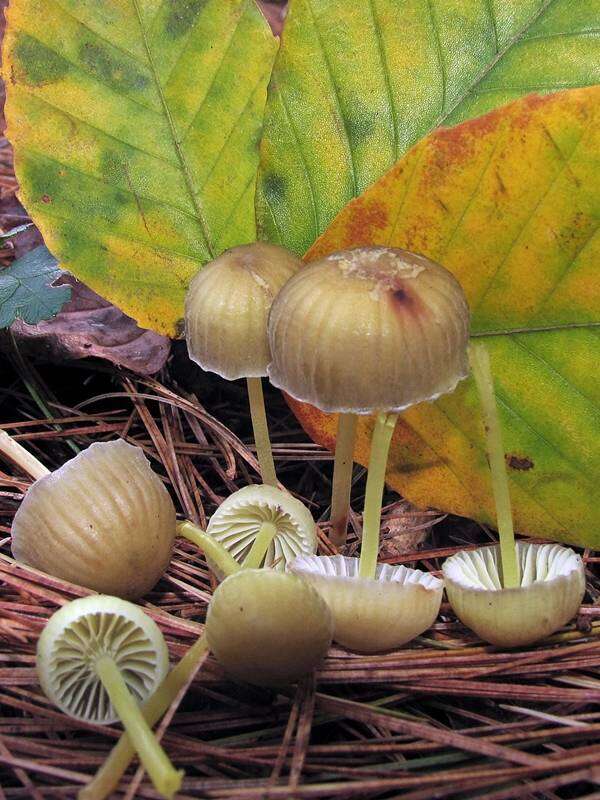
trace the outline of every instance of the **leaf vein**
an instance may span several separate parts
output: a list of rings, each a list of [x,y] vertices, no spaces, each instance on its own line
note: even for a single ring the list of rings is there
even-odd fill
[[[561,166],[550,182],[545,188],[538,200],[527,216],[510,245],[507,251],[501,259],[494,272],[476,303],[471,306],[473,315],[480,309],[502,268],[507,261],[515,246],[534,218],[536,213],[542,204],[547,198],[552,189],[561,176],[567,169],[571,160],[584,136],[585,129],[578,139],[568,157],[564,157],[561,152]]]
[[[306,5],[309,10],[312,23],[316,33],[316,37],[330,81],[336,103],[339,118],[342,124],[346,140],[349,167],[353,184],[352,191],[352,196],[358,195],[358,185],[353,150],[351,145],[347,122],[344,115],[338,88],[334,76],[331,64],[323,42],[321,32],[316,20],[312,4],[312,0],[306,0]]]
[[[285,100],[283,92],[279,92],[279,98],[283,109],[289,123],[296,149],[299,155],[306,178],[310,193],[313,221],[313,239],[317,237],[320,231],[318,213],[318,208],[316,200],[316,194],[311,172],[308,165],[302,145]]]
[[[441,83],[441,89],[442,91],[440,107],[440,114],[443,115],[446,104],[447,94],[447,75],[446,68],[441,41],[440,34],[433,4],[433,0],[427,0],[428,10],[435,44]]]
[[[214,252],[209,229],[204,216],[194,185],[191,173],[180,142],[173,118],[166,100],[158,75],[146,33],[144,29],[138,0],[131,0],[137,16],[140,32],[147,55],[148,63],[151,70],[169,128],[171,132],[173,143],[196,215],[200,232],[210,257],[214,257]]]
[[[372,18],[382,69],[388,97],[389,109],[393,128],[394,144],[394,155],[396,159],[399,157],[399,144],[398,121],[394,95],[392,90],[390,70],[385,51],[382,28],[375,6],[375,0],[368,0],[368,4]]]
[[[437,127],[442,124],[450,115],[454,111],[459,107],[470,94],[476,93],[477,87],[509,50],[514,46],[524,39],[526,33],[531,27],[557,0],[546,0],[540,4],[539,9],[515,35],[507,43],[504,49],[498,51],[496,57],[489,62],[475,77],[469,88],[459,97],[453,105],[446,113],[441,115],[433,127]]]
[[[183,143],[190,132],[193,128],[201,112],[218,77],[221,70],[226,62],[228,56],[232,47],[239,28],[241,18],[236,24],[230,35],[218,65],[206,89],[201,102],[195,111],[189,124],[183,133],[181,140]]]

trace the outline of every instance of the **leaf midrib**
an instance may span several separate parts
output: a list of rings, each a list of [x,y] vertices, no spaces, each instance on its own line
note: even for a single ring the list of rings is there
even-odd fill
[[[199,228],[208,253],[211,258],[215,256],[214,246],[208,225],[198,199],[190,168],[188,164],[180,142],[172,115],[164,94],[163,88],[160,82],[157,70],[143,23],[138,0],[131,0],[134,8],[148,63],[170,132],[173,144],[195,213]]]
[[[540,18],[556,0],[546,0],[534,16],[530,18],[524,26],[509,40],[504,48],[497,51],[495,58],[486,65],[475,78],[468,88],[447,111],[442,113],[435,122],[431,129],[433,129],[443,124],[469,95],[473,93],[477,86],[493,69],[502,59],[508,51],[518,43],[524,39],[527,32]]]
[[[555,325],[549,325],[528,327],[484,330],[471,332],[471,338],[476,338],[500,336],[507,336],[519,334],[531,334],[578,329],[591,329],[600,328],[600,320],[598,321],[591,321],[580,323],[559,323]]]

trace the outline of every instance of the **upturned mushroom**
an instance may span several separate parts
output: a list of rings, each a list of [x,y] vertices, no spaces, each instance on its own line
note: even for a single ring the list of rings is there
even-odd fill
[[[230,495],[217,509],[211,517],[205,534],[196,526],[189,522],[179,523],[178,533],[194,542],[205,551],[209,565],[216,575],[222,577],[225,571],[221,566],[222,556],[216,561],[213,540],[238,563],[246,568],[265,566],[284,571],[288,563],[298,555],[315,553],[317,549],[316,527],[312,515],[305,505],[288,493],[280,489],[263,484],[246,486]]]
[[[96,595],[75,600],[64,606],[51,617],[39,639],[37,649],[37,669],[40,683],[47,697],[66,714],[75,719],[107,726],[120,719],[157,791],[164,797],[172,798],[180,787],[183,773],[175,770],[164,751],[155,738],[139,707],[158,687],[168,671],[168,654],[164,638],[155,623],[138,606],[115,597]]]
[[[499,537],[499,546],[484,547],[471,551],[461,551],[444,561],[443,572],[449,601],[458,618],[486,641],[502,647],[514,647],[528,645],[551,634],[575,616],[585,593],[585,576],[582,558],[571,549],[557,545],[515,542],[511,506],[500,424],[488,351],[483,342],[471,345],[470,359],[482,407]]]
[[[254,436],[263,482],[275,486],[277,481],[268,429],[261,378],[266,375],[270,356],[267,334],[267,319],[274,297],[281,288],[301,267],[301,261],[285,249],[265,242],[258,242],[232,248],[201,269],[190,284],[185,303],[185,325],[189,357],[204,369],[218,374],[228,380],[246,378]]]
[[[12,553],[17,561],[57,577],[103,593],[134,600],[146,594],[162,576],[170,561],[176,530],[176,512],[168,491],[152,469],[142,450],[121,440],[93,444],[52,473],[27,451],[4,433],[0,440],[0,451],[36,479],[30,488],[15,515],[12,527]]]
[[[353,429],[347,415],[376,414],[370,457],[364,511],[360,562],[357,567],[342,559],[303,559],[296,565],[306,579],[331,586],[327,593],[336,624],[334,639],[355,649],[379,650],[405,642],[413,634],[411,625],[399,626],[393,643],[385,628],[390,602],[398,603],[400,585],[405,584],[404,594],[414,594],[414,582],[421,585],[423,597],[437,613],[441,598],[441,582],[416,579],[377,568],[381,506],[388,452],[398,413],[419,402],[430,401],[452,390],[468,374],[467,346],[469,331],[469,310],[460,284],[446,269],[426,258],[401,249],[367,247],[335,253],[304,268],[285,285],[273,304],[269,320],[269,335],[272,357],[268,370],[271,382],[299,400],[313,404],[324,411],[340,413],[339,429],[345,461],[352,448]],[[349,470],[338,469],[334,476],[332,519],[334,526],[343,518],[344,537],[349,497]],[[361,634],[355,631],[350,640],[343,634],[342,609],[363,599],[362,628],[365,643],[361,649]],[[373,630],[383,631],[379,643]],[[402,605],[397,605],[399,615],[404,613]]]

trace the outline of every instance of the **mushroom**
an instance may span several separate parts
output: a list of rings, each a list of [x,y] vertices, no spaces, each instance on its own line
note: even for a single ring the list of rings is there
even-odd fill
[[[277,488],[263,484],[246,486],[230,495],[218,508],[209,521],[206,536],[216,541],[238,563],[247,568],[265,566],[284,572],[287,563],[300,554],[313,554],[317,548],[316,527],[312,516],[306,506],[288,493]],[[226,570],[216,561],[211,543],[198,538],[199,529],[190,522],[179,525],[179,534],[195,542],[205,550],[209,566],[221,578]]]
[[[200,270],[191,283],[185,300],[185,325],[189,357],[204,369],[214,372],[229,380],[246,378],[255,442],[263,482],[275,486],[277,482],[268,430],[262,385],[270,355],[267,334],[267,318],[274,297],[291,276],[298,271],[302,263],[297,257],[280,247],[263,241],[231,248]]]
[[[327,593],[335,620],[334,639],[355,649],[382,650],[405,642],[411,625],[399,625],[397,639],[379,627],[385,603],[397,603],[401,595],[407,598],[406,617],[411,615],[409,598],[420,594],[437,614],[441,598],[441,583],[377,568],[381,506],[388,452],[398,413],[419,402],[430,401],[452,390],[468,374],[467,348],[470,312],[460,285],[448,271],[425,257],[403,250],[380,247],[367,247],[335,253],[309,265],[288,282],[274,301],[268,323],[272,360],[268,370],[271,382],[297,399],[341,415],[338,425],[343,441],[344,462],[353,448],[351,426],[345,416],[376,413],[366,490],[360,563],[351,567],[345,559],[301,559],[289,567],[321,586],[332,583]],[[343,508],[343,533],[345,537],[350,472],[341,465],[337,447],[332,506],[334,524],[339,510]],[[363,604],[362,612],[364,640],[361,648],[361,634],[346,637],[344,620],[349,603]],[[415,594],[415,583],[423,589]],[[430,610],[422,618],[430,620]]]
[[[243,569],[224,580],[215,590],[209,609],[206,622],[206,635],[210,649],[228,674],[239,680],[258,685],[274,687],[297,681],[312,670],[325,657],[332,640],[333,622],[330,610],[321,596],[310,584],[293,575],[258,569]]]
[[[452,390],[467,374],[468,308],[460,285],[447,270],[425,257],[404,250],[381,247],[363,247],[332,254],[309,265],[290,280],[274,301],[268,325],[272,359],[268,369],[271,382],[297,399],[312,404],[323,411],[339,413],[332,504],[333,539],[338,545],[345,541],[351,471],[348,467],[353,449],[356,415],[377,414],[370,467],[371,487],[363,540],[369,555],[363,554],[363,574],[375,572],[379,516],[377,495],[383,480],[386,456],[398,413],[419,402],[430,401]]]
[[[141,448],[128,444],[123,440],[95,443],[51,473],[27,451],[5,434],[0,441],[0,450],[36,478],[15,515],[12,527],[12,552],[17,561],[67,581],[73,582],[99,592],[134,600],[147,593],[159,579],[169,564],[175,536],[175,508],[168,492],[160,479],[153,471]]]
[[[361,579],[358,574],[359,559],[338,555],[329,557],[300,556],[292,564],[293,573],[305,579],[314,586],[335,614],[335,640],[354,651],[375,652],[401,646],[430,627],[438,615],[443,592],[443,581],[429,573],[399,565],[377,564],[375,579]]]
[[[482,342],[470,347],[470,360],[483,411],[493,492],[496,508],[499,546],[487,546],[471,551],[460,551],[445,561],[443,571],[449,601],[457,616],[484,640],[501,647],[515,647],[530,644],[551,634],[571,619],[577,613],[585,591],[585,575],[582,558],[571,549],[556,545],[515,542],[511,506],[501,431],[488,350]]]
[[[164,639],[156,624],[136,605],[112,596],[95,595],[76,600],[64,606],[51,617],[39,639],[37,649],[37,670],[41,686],[48,698],[66,714],[74,719],[107,726],[120,719],[157,791],[170,799],[180,787],[183,773],[175,770],[147,723],[139,707],[158,687],[168,671],[168,653]]]
[[[582,558],[571,549],[554,544],[518,542],[516,546],[519,579],[517,585],[510,588],[503,587],[501,577],[500,552],[498,546],[486,546],[473,551],[460,551],[446,560],[443,566],[446,590],[450,604],[461,621],[486,641],[497,646],[508,648],[526,646],[551,634],[568,622],[576,615],[585,592],[585,579]]]
[[[273,570],[248,568],[239,564],[217,540],[188,523],[183,523],[189,525],[192,538],[218,566],[226,578],[215,591],[208,613],[205,634],[194,643],[144,707],[144,715],[150,725],[155,725],[199,667],[210,644],[216,657],[233,677],[260,685],[276,686],[298,679],[311,670],[324,656],[331,641],[333,621],[327,605],[316,591],[299,577]],[[127,737],[122,736],[92,781],[80,794],[80,800],[103,800],[115,790],[135,751]],[[263,559],[269,543],[268,538],[256,539],[246,558],[254,551],[256,561]]]

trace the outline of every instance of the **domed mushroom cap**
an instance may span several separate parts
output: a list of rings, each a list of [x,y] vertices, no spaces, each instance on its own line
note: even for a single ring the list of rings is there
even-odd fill
[[[530,644],[553,633],[575,616],[585,593],[585,575],[582,559],[573,550],[557,545],[518,542],[516,546],[520,573],[520,586],[506,589],[501,585],[499,550],[497,546],[484,547],[473,551],[460,551],[446,560],[443,567],[446,589],[451,606],[461,621],[486,641],[502,647],[517,647]]]
[[[469,311],[461,286],[447,270],[426,258],[404,250],[378,247],[366,247],[335,253],[309,265],[288,282],[273,303],[269,321],[269,336],[272,358],[268,371],[271,382],[297,399],[308,402],[327,412],[371,413],[376,410],[400,411],[411,405],[451,391],[468,372],[466,349],[469,331]]]
[[[245,377],[265,376],[270,357],[267,333],[268,314],[274,298],[281,288],[302,267],[302,262],[291,253],[281,247],[263,242],[257,242],[232,248],[201,269],[190,284],[185,303],[185,326],[189,357],[204,369],[214,372],[229,380]]]
[[[142,450],[121,440],[106,443],[95,443],[52,473],[37,480],[28,491],[14,518],[12,529],[12,551],[16,560],[54,576],[100,592],[136,600],[149,591],[163,574],[169,563],[175,535],[175,508],[168,492],[160,479],[152,470]]]
[[[359,559],[341,556],[300,556],[291,563],[288,569],[314,586],[330,608],[334,619],[334,640],[347,648],[360,652],[378,652],[399,647],[422,633],[432,625],[439,612],[443,590],[443,581],[428,573],[401,566],[377,564],[375,579],[359,578]]]
[[[261,525],[266,522],[271,522],[277,530],[265,556],[264,566],[273,567],[277,570],[284,571],[287,563],[302,553],[314,553],[317,548],[317,538],[316,527],[311,513],[302,503],[287,492],[267,485],[251,485],[242,488],[228,497],[213,514],[207,528],[207,533],[216,539],[240,563],[244,560],[259,532]],[[210,567],[215,571],[213,563]]]
[[[47,697],[64,712],[75,719],[102,724],[111,724],[119,719],[94,668],[95,662],[103,656],[111,657],[119,669],[132,696],[141,704],[158,688],[168,670],[168,653],[164,639],[156,624],[138,606],[114,597],[100,595],[78,599],[64,606],[52,616],[38,640],[37,653],[37,669],[40,683]]]
[[[331,642],[333,625],[330,611],[320,595],[306,582],[295,576],[262,569],[247,569],[229,576],[217,587],[210,605],[206,621],[206,634],[210,648],[227,673],[240,680],[258,685],[277,686],[297,681],[312,670],[326,654]]]

